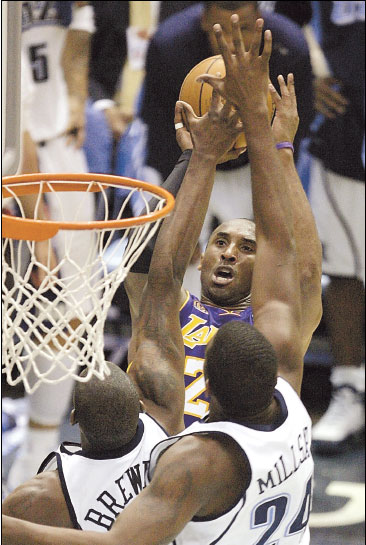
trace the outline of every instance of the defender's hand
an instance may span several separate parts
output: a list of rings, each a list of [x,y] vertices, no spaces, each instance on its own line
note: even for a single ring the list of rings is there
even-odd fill
[[[208,83],[226,99],[239,109],[258,108],[267,110],[267,99],[269,75],[269,63],[272,47],[272,36],[270,31],[266,30],[264,34],[264,47],[261,55],[259,55],[264,21],[257,18],[254,36],[250,48],[246,52],[240,28],[238,15],[234,14],[231,18],[232,26],[232,32],[235,55],[232,55],[224,36],[220,25],[213,25],[219,49],[225,62],[226,74],[225,78],[219,78],[215,76],[206,74],[199,77],[199,81]]]
[[[293,142],[296,134],[299,123],[299,118],[298,114],[294,81],[294,77],[292,73],[289,73],[287,79],[287,86],[283,76],[279,75],[277,79],[280,86],[280,96],[271,82],[269,89],[271,94],[272,100],[276,108],[275,117],[272,126],[273,133],[276,143],[286,141]]]

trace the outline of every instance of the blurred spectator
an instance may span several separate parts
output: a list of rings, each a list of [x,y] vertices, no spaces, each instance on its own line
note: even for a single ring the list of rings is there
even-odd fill
[[[174,13],[196,2],[105,1],[92,1],[90,5],[94,6],[96,31],[92,38],[89,81],[89,100],[87,110],[87,135],[85,148],[90,169],[92,172],[115,173],[115,155],[119,153],[117,145],[121,137],[127,131],[136,111],[139,94],[144,74],[145,56],[148,42],[159,22]],[[123,174],[124,162],[123,159],[118,167],[118,174]],[[129,148],[133,145],[128,141],[127,146]],[[122,147],[127,147],[123,142]]]
[[[260,8],[264,10],[274,11],[277,13],[285,16],[292,20],[300,26],[302,27],[306,25],[311,21],[312,15],[312,10],[311,1],[265,1],[260,1],[259,4]]]
[[[330,282],[324,293],[324,318],[329,336],[335,365],[331,374],[333,393],[329,408],[313,429],[313,444],[321,452],[337,452],[364,428],[364,408],[365,372],[363,363],[364,334],[365,229],[364,110],[365,86],[365,2],[313,2],[314,24],[325,59],[317,51],[313,61],[313,69],[316,76],[315,85],[315,106],[320,115],[315,120],[309,149],[313,156],[311,171],[309,196],[323,246],[323,272],[329,276]]]

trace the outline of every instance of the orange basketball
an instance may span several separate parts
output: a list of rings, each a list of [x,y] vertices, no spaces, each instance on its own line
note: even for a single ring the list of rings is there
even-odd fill
[[[199,63],[189,72],[184,80],[180,90],[179,100],[186,102],[191,105],[196,115],[201,117],[209,110],[211,102],[212,92],[213,89],[211,85],[205,83],[197,82],[196,78],[203,74],[208,74],[217,75],[218,71],[223,78],[226,73],[224,61],[221,55],[216,55],[203,60]],[[245,152],[247,145],[245,135],[243,132],[238,137],[233,147],[234,149],[243,147]],[[268,93],[268,115],[271,123],[274,113],[274,105],[270,93]],[[230,159],[224,156],[219,163],[223,163]]]

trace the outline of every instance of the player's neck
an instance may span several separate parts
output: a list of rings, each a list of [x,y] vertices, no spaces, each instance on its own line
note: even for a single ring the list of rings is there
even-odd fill
[[[272,402],[266,409],[255,415],[245,417],[237,418],[230,418],[225,415],[221,408],[219,404],[213,404],[211,401],[210,409],[210,413],[207,422],[228,421],[239,423],[245,425],[269,425],[274,423],[277,419],[279,415],[280,407],[278,402],[274,397]]]
[[[218,304],[211,300],[210,298],[203,295],[201,297],[201,301],[202,303],[229,311],[238,311],[236,312],[242,311],[250,307],[251,305],[251,294],[248,294],[248,295],[239,301],[232,305]]]

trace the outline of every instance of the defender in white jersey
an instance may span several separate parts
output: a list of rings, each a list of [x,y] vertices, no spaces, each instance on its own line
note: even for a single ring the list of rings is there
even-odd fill
[[[207,75],[202,77],[223,95],[239,112],[247,139],[252,169],[253,206],[256,224],[257,252],[253,270],[252,301],[255,327],[241,321],[232,321],[222,326],[210,342],[206,351],[204,373],[211,400],[208,421],[196,424],[172,440],[173,444],[153,457],[154,470],[150,484],[120,514],[108,534],[48,528],[9,518],[3,519],[3,537],[6,545],[25,540],[30,544],[75,545],[209,545],[220,544],[309,545],[308,517],[311,501],[311,482],[313,467],[310,451],[310,420],[299,398],[302,380],[304,348],[304,319],[292,213],[288,203],[289,182],[278,154],[283,152],[288,159],[291,172],[294,167],[292,152],[284,145],[276,149],[267,115],[268,65],[271,49],[271,32],[265,31],[263,52],[259,55],[264,20],[257,20],[255,36],[248,52],[243,46],[238,15],[232,18],[232,41],[235,57],[231,53],[219,24],[214,27],[226,67],[225,79]],[[289,74],[287,84],[280,75],[281,98],[271,86],[277,110],[276,127],[285,145],[292,141],[291,120],[297,117],[293,77]],[[321,247],[316,237],[316,249],[311,256],[312,264],[308,271],[309,275],[315,275],[319,283],[317,309],[321,312],[320,283]],[[187,123],[195,123],[196,119],[191,109],[184,105]],[[174,247],[165,231],[167,249],[164,258]],[[169,222],[165,226],[176,226],[178,220]],[[151,267],[158,257],[154,251]],[[201,160],[205,162],[210,160],[202,153]]]
[[[313,461],[310,450],[311,442],[311,420],[297,394],[287,382],[279,377],[275,389],[274,396],[280,407],[278,418],[274,423],[267,425],[244,425],[233,422],[195,422],[178,436],[167,439],[158,445],[152,452],[149,474],[149,479],[153,475],[156,463],[164,451],[184,436],[206,434],[234,440],[240,448],[239,454],[242,458],[247,470],[249,485],[236,504],[221,515],[209,518],[194,516],[174,541],[174,545],[197,545],[205,543],[218,543],[222,545],[242,544],[244,535],[248,539],[247,543],[282,543],[281,538],[287,538],[282,542],[291,545],[308,545],[310,541],[308,523],[311,506],[313,475]],[[220,329],[221,333],[225,335],[225,329]],[[240,335],[240,326],[236,332]]]

